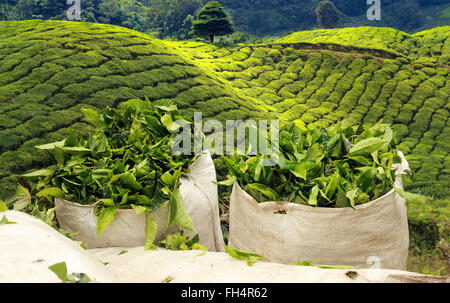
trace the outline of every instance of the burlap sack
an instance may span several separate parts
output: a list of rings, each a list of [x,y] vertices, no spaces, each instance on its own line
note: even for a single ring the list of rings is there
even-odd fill
[[[382,268],[406,270],[409,242],[409,234],[405,201],[393,189],[378,199],[352,208],[322,208],[284,202],[271,202],[259,203],[247,193],[236,183],[233,187],[230,203],[230,213],[229,246],[231,247],[261,254],[271,261],[289,264],[295,264],[299,261],[313,260],[316,264],[341,265],[349,265],[361,268],[377,266]],[[404,159],[396,171],[395,187],[402,188],[401,175],[404,171],[409,170],[408,164],[402,153],[398,154]],[[287,214],[276,214],[283,209]]]
[[[328,283],[401,282],[448,282],[448,277],[437,277],[396,270],[382,269],[325,269],[309,266],[288,265],[259,261],[249,267],[245,261],[233,259],[225,252],[205,252],[193,250],[189,251],[173,251],[162,249],[151,251],[144,251],[144,247],[136,247],[125,251],[124,248],[105,248],[87,250],[98,260],[107,264],[106,266],[119,281],[126,283],[157,283],[161,282],[180,283],[317,283],[324,282]]]
[[[97,233],[97,217],[94,213],[95,205],[86,206],[60,199],[55,199],[56,217],[62,229],[72,232],[78,232],[76,239],[82,241],[89,248],[94,248],[118,246],[129,247],[142,246],[145,242],[145,214],[136,215],[135,210],[131,209],[118,209],[114,219],[99,237]],[[189,178],[181,178],[180,193],[183,199],[184,206],[193,221],[195,229],[199,236],[199,242],[211,251],[223,251],[223,239],[220,226],[217,185],[212,183],[216,178],[215,168],[209,152],[205,152],[191,165]],[[155,242],[162,240],[167,234],[179,229],[175,224],[165,232],[168,216],[167,201],[164,206],[151,214],[156,220],[158,227]],[[191,237],[195,234],[185,230],[186,235]]]
[[[42,221],[22,212],[14,211],[0,212],[0,218],[6,217],[8,221],[15,222],[15,224],[0,224],[0,283],[31,283],[62,282],[55,273],[51,271],[48,267],[57,263],[65,262],[69,273],[86,273],[92,282],[117,282],[112,273],[101,263],[95,259],[83,249],[75,242],[64,236],[47,224]]]

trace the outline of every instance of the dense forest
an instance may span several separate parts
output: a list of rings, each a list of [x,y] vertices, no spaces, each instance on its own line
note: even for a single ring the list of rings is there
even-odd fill
[[[162,38],[187,39],[192,37],[191,26],[199,9],[208,1],[204,0],[81,0],[81,21],[103,23],[117,25],[152,34],[157,37]],[[315,10],[322,0],[223,0],[221,2],[231,17],[237,31],[233,37],[239,41],[248,40],[251,36],[278,36],[301,30],[318,28]],[[362,26],[387,26],[411,33],[450,23],[450,0],[381,0],[381,20],[370,21],[367,17],[367,10],[371,7],[366,0],[332,0],[339,13],[339,22],[335,27]],[[66,12],[71,5],[67,4],[65,0],[54,1],[48,0],[0,0],[0,20],[18,20],[39,19],[62,20],[67,19]]]

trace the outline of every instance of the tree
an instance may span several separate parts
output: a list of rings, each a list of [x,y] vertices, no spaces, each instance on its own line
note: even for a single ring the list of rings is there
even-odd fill
[[[194,18],[192,15],[188,15],[184,20],[182,26],[178,31],[177,36],[178,39],[183,39],[181,40],[193,38],[192,37],[192,26],[195,19]]]
[[[370,5],[367,0],[332,0],[333,3],[337,9],[345,14],[345,15],[350,16],[357,16],[365,14],[368,6]],[[383,0],[383,4],[387,5],[388,2],[389,4],[389,0]]]
[[[320,2],[316,9],[317,22],[320,27],[325,28],[332,28],[338,25],[339,19],[338,11],[337,9],[331,1],[323,1],[321,2]]]
[[[200,8],[202,0],[173,0],[169,1],[165,0],[151,0],[152,3],[148,11],[148,13],[143,25],[147,29],[158,32],[158,37],[161,38],[169,36],[173,37],[178,36],[180,31],[184,31],[184,27],[187,26],[188,18],[189,15],[194,15],[196,10]],[[186,32],[186,33],[190,31],[190,25]]]
[[[113,0],[102,0],[102,1],[99,6],[97,11],[99,16],[98,16],[97,20],[101,22],[101,23],[117,25],[121,25],[126,19],[126,13],[122,10],[121,3]]]
[[[199,36],[208,36],[211,42],[214,42],[214,36],[221,35],[227,35],[232,34],[234,30],[229,18],[226,14],[222,6],[219,2],[215,1],[211,1],[206,4],[200,11],[197,16],[197,20],[194,21],[192,27],[194,35]]]

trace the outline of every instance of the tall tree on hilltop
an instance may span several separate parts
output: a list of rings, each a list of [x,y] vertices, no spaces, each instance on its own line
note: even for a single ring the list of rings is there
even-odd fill
[[[337,9],[334,4],[330,1],[323,1],[321,2],[320,2],[316,9],[317,22],[320,27],[325,28],[331,28],[336,27],[339,21],[339,13]]]
[[[223,35],[227,35],[232,34],[234,30],[229,18],[226,14],[222,6],[219,2],[215,1],[211,1],[206,4],[200,11],[197,16],[197,20],[194,21],[192,27],[194,35],[199,36],[208,36],[211,42],[214,42],[214,36]]]

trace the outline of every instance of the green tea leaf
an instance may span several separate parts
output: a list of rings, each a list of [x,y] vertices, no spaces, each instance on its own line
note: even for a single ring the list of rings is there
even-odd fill
[[[65,262],[61,262],[50,266],[48,268],[57,275],[60,280],[65,283],[88,283],[91,281],[89,277],[86,274],[82,273],[76,273],[68,274],[67,266]]]
[[[174,185],[174,181],[176,181],[172,176],[169,171],[165,172],[161,177],[161,179],[164,183],[165,184],[170,187],[172,187]]]
[[[37,194],[38,197],[46,197],[48,200],[48,197],[64,198],[65,196],[65,195],[64,191],[56,187],[51,187],[43,190],[38,193]]]
[[[63,147],[65,143],[65,138],[64,140],[51,143],[37,146],[35,147],[42,150],[52,150],[56,147],[60,147],[61,148]]]
[[[152,243],[154,242],[157,232],[157,225],[156,221],[151,215],[147,213],[146,219],[145,240],[145,244],[144,249],[147,250],[155,250],[157,246]]]
[[[3,200],[0,199],[0,212],[4,212],[4,211],[8,210],[8,208],[6,204]]]
[[[207,248],[204,246],[198,243],[194,243],[192,247],[192,250],[198,250],[207,251]],[[201,253],[203,254],[195,255],[198,256],[206,253]]]
[[[169,204],[169,219],[166,227],[166,231],[174,222],[181,228],[195,232],[195,229],[192,220],[186,211],[184,207],[181,195],[177,186],[172,193],[170,197]]]
[[[353,266],[339,265],[324,265],[316,264],[312,263],[315,261],[300,261],[296,263],[296,265],[303,266],[311,266],[326,269],[350,269],[354,268]]]
[[[55,146],[54,150],[54,154],[55,160],[57,160],[58,165],[64,165],[65,159],[65,154],[62,148]]]
[[[139,215],[147,211],[148,209],[147,207],[139,205],[131,204],[131,206],[135,211],[137,216],[138,215]]]
[[[16,224],[16,222],[8,221],[8,220],[4,214],[2,218],[0,221],[0,225],[5,224]]]
[[[136,181],[136,177],[131,173],[129,172],[127,172],[120,175],[120,181],[124,184],[131,189],[136,190],[140,190],[144,187],[140,183]]]
[[[48,267],[51,271],[55,273],[61,281],[66,282],[70,282],[68,275],[67,267],[65,262],[61,262],[52,265]]]
[[[231,176],[226,180],[218,182],[213,182],[214,184],[228,186],[232,186],[237,180],[236,176]]]
[[[239,260],[247,261],[247,265],[251,266],[252,265],[256,262],[260,260],[265,260],[266,258],[265,257],[258,254],[245,251],[228,247],[224,242],[223,244],[226,252],[232,257]]]
[[[308,200],[308,204],[310,205],[317,206],[317,197],[319,192],[319,188],[316,184],[311,190],[311,192]]]
[[[241,171],[240,171],[238,167],[233,161],[226,157],[222,156],[222,158],[224,161],[226,165],[230,171],[233,175],[239,177],[243,175]]]
[[[164,127],[162,125],[158,119],[154,116],[145,116],[145,119],[149,127],[152,131],[153,132],[159,135],[163,135],[165,131]]]
[[[326,196],[330,199],[331,199],[335,192],[337,188],[339,176],[340,175],[336,172],[331,176],[326,188],[325,191]]]
[[[107,207],[103,209],[102,209],[101,213],[98,217],[97,228],[98,235],[100,236],[101,234],[114,219],[115,214],[117,210],[118,209],[114,206],[110,206],[112,207]]]
[[[355,199],[358,189],[353,189],[346,192],[346,197],[349,199],[351,207],[354,207],[355,205]]]
[[[306,181],[307,176],[307,172],[306,168],[304,164],[296,164],[293,169],[290,170],[291,173],[295,175],[295,176],[300,178]]]
[[[52,175],[54,172],[54,170],[48,169],[40,169],[42,170],[37,170],[32,172],[20,175],[22,177],[44,177]]]
[[[99,199],[99,201],[100,201],[106,206],[115,206],[115,204],[113,200],[114,199],[107,198],[109,199]]]
[[[256,183],[253,183],[246,185],[250,188],[260,192],[267,197],[273,201],[280,201],[280,199],[278,195],[274,190],[267,186],[263,184]]]
[[[101,123],[100,114],[99,116],[98,112],[92,109],[87,108],[83,108],[80,110],[84,113],[86,121],[94,126],[99,126]]]
[[[91,150],[87,148],[79,146],[64,146],[66,147],[62,147],[62,150],[70,154],[75,154],[82,153],[91,152]]]
[[[173,129],[173,121],[172,116],[168,113],[161,117],[161,122],[167,130],[172,131]]]
[[[360,141],[354,145],[352,147],[349,152],[350,157],[351,156],[366,156],[379,149],[387,142],[377,137],[371,137]]]
[[[336,195],[336,200],[335,204],[337,208],[341,208],[348,207],[350,206],[349,202],[345,194],[345,192],[340,189],[338,189],[338,191]]]
[[[398,195],[406,200],[406,201],[411,202],[424,204],[430,202],[431,200],[431,198],[426,196],[409,192],[407,192],[396,187],[395,186],[395,191]]]

